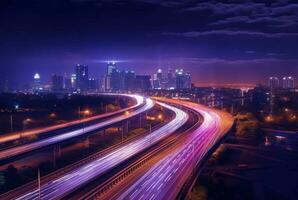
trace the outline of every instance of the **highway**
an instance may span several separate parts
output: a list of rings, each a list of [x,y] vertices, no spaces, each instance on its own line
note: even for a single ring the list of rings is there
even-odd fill
[[[51,137],[47,138],[34,142],[14,147],[4,150],[0,152],[0,160],[8,159],[9,158],[29,152],[34,150],[54,144],[79,136],[83,135],[89,132],[94,131],[98,129],[103,128],[108,126],[130,118],[135,116],[150,109],[154,106],[154,101],[146,97],[145,101],[145,105],[135,110],[125,114],[108,119],[104,121],[75,130]],[[140,96],[136,96],[138,103],[143,102],[143,97]]]
[[[188,135],[185,140],[181,141],[180,144],[175,144],[175,148],[149,169],[146,173],[141,176],[127,188],[121,192],[117,199],[144,199],[148,200],[159,199],[176,199],[183,186],[191,175],[196,166],[202,163],[205,157],[216,143],[223,137],[232,126],[233,122],[233,118],[229,114],[194,103],[179,100],[175,100],[160,98],[156,98],[159,100],[189,108],[199,113],[203,118],[202,124]]]
[[[155,144],[170,135],[187,122],[188,118],[188,114],[181,110],[172,106],[168,105],[164,103],[157,103],[160,105],[174,112],[175,116],[170,122],[160,128],[145,136],[137,139],[106,154],[101,157],[87,163],[75,169],[56,179],[50,181],[42,185],[40,191],[41,199],[58,199],[64,197],[68,194],[86,184],[111,169],[140,152]],[[22,200],[29,199],[39,199],[39,190],[37,189],[33,191],[24,191],[23,195],[17,198]],[[153,105],[152,100],[148,99],[146,100],[151,101]]]
[[[12,141],[20,139],[21,137],[25,137],[33,135],[37,135],[48,132],[79,124],[109,117],[119,114],[128,110],[136,108],[143,104],[144,100],[145,99],[141,96],[137,95],[117,94],[101,94],[103,95],[107,95],[111,96],[115,95],[128,97],[133,99],[136,101],[135,105],[131,106],[127,108],[121,109],[117,111],[106,113],[90,117],[72,121],[70,122],[44,127],[30,130],[11,133],[5,134],[0,136],[0,144],[3,143]]]

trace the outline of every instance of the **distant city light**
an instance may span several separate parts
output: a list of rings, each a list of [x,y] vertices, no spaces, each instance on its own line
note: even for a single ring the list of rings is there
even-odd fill
[[[34,75],[34,79],[40,79],[40,77],[39,73],[35,73]]]

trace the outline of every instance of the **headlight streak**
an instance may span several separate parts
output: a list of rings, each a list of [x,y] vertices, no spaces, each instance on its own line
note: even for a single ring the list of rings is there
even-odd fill
[[[175,103],[179,105],[185,106],[196,111],[202,115],[204,120],[200,127],[193,131],[183,143],[183,145],[179,146],[175,151],[165,157],[142,176],[141,175],[140,181],[134,183],[125,191],[122,194],[118,199],[163,199],[175,199],[182,186],[191,174],[193,169],[209,151],[218,140],[222,138],[227,131],[232,125],[233,121],[232,117],[219,111],[208,108],[194,103],[174,100],[165,100],[166,102]]]
[[[0,136],[0,144],[2,143],[9,142],[15,140],[20,139],[21,136],[26,137],[32,135],[38,135],[47,132],[52,131],[66,127],[82,123],[83,122],[87,122],[98,119],[111,116],[125,111],[127,110],[136,108],[142,104],[143,104],[145,99],[142,96],[138,95],[118,94],[103,94],[101,95],[114,96],[124,96],[132,98],[136,100],[136,104],[127,108],[121,109],[117,111],[102,114],[86,118],[64,123],[62,124],[54,125],[46,127],[39,128],[32,130],[28,130],[23,132],[19,132],[6,134]]]
[[[87,133],[110,125],[132,117],[152,108],[154,106],[154,102],[150,99],[147,98],[146,101],[145,105],[138,109],[132,112],[128,115],[123,115],[112,118],[96,124],[85,127],[72,131],[68,132],[55,136],[44,139],[34,142],[14,147],[4,150],[0,152],[0,160],[5,159],[25,153],[44,147],[70,139]],[[136,95],[133,95],[136,99],[138,103],[136,104],[140,105],[144,100],[144,97]]]
[[[165,125],[159,129],[154,131],[150,134],[144,137],[140,138],[125,145],[111,152],[104,156],[82,166],[55,180],[53,180],[41,186],[41,199],[55,199],[60,198],[92,180],[102,174],[129,158],[135,155],[139,152],[153,145],[162,139],[170,135],[184,124],[185,124],[188,119],[188,114],[181,110],[167,104],[158,102],[158,104],[162,106],[175,112],[175,118]],[[33,192],[30,192],[18,198],[19,200],[34,199],[38,199],[38,190],[34,190]],[[151,99],[145,99],[148,101],[153,103]]]

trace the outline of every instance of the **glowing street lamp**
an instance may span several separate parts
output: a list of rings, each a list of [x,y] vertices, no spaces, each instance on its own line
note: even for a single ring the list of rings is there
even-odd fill
[[[90,115],[91,113],[92,112],[88,109],[84,111],[84,115]]]
[[[268,115],[265,119],[266,122],[272,122],[274,119],[272,115]]]
[[[163,120],[163,116],[164,115],[160,114],[156,117],[160,120]]]
[[[26,118],[26,119],[22,121],[22,127],[24,131],[26,127],[26,125],[27,125],[33,122],[34,121],[30,118]],[[19,138],[22,140],[22,132],[21,130]]]
[[[33,121],[31,118],[27,118],[22,122],[27,123],[29,123]]]
[[[297,116],[296,115],[292,115],[290,118],[291,121],[293,121],[297,119]]]
[[[51,118],[55,118],[57,115],[54,113],[52,113],[48,116]]]

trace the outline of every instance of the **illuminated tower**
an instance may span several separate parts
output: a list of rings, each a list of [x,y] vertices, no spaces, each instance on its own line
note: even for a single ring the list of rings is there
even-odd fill
[[[76,74],[71,74],[71,88],[74,89],[76,88]]]
[[[40,77],[39,73],[35,73],[34,75],[33,90],[33,91],[38,92],[40,89],[41,91],[41,80],[40,82],[41,77]]]
[[[279,79],[276,77],[270,77],[269,80],[268,84],[270,89],[273,90],[279,88]]]
[[[177,69],[175,74],[176,78],[176,88],[179,89],[190,89],[191,87],[191,78],[190,73],[186,72],[185,73],[183,69]]]
[[[116,62],[114,61],[108,61],[107,66],[107,75],[111,76],[110,75],[116,70]]]
[[[88,66],[84,65],[77,64],[75,68],[76,74],[76,87],[78,91],[86,91],[88,88],[89,75],[88,74]]]
[[[294,78],[290,76],[288,77],[283,77],[282,84],[283,89],[293,89],[295,87],[294,82]]]

